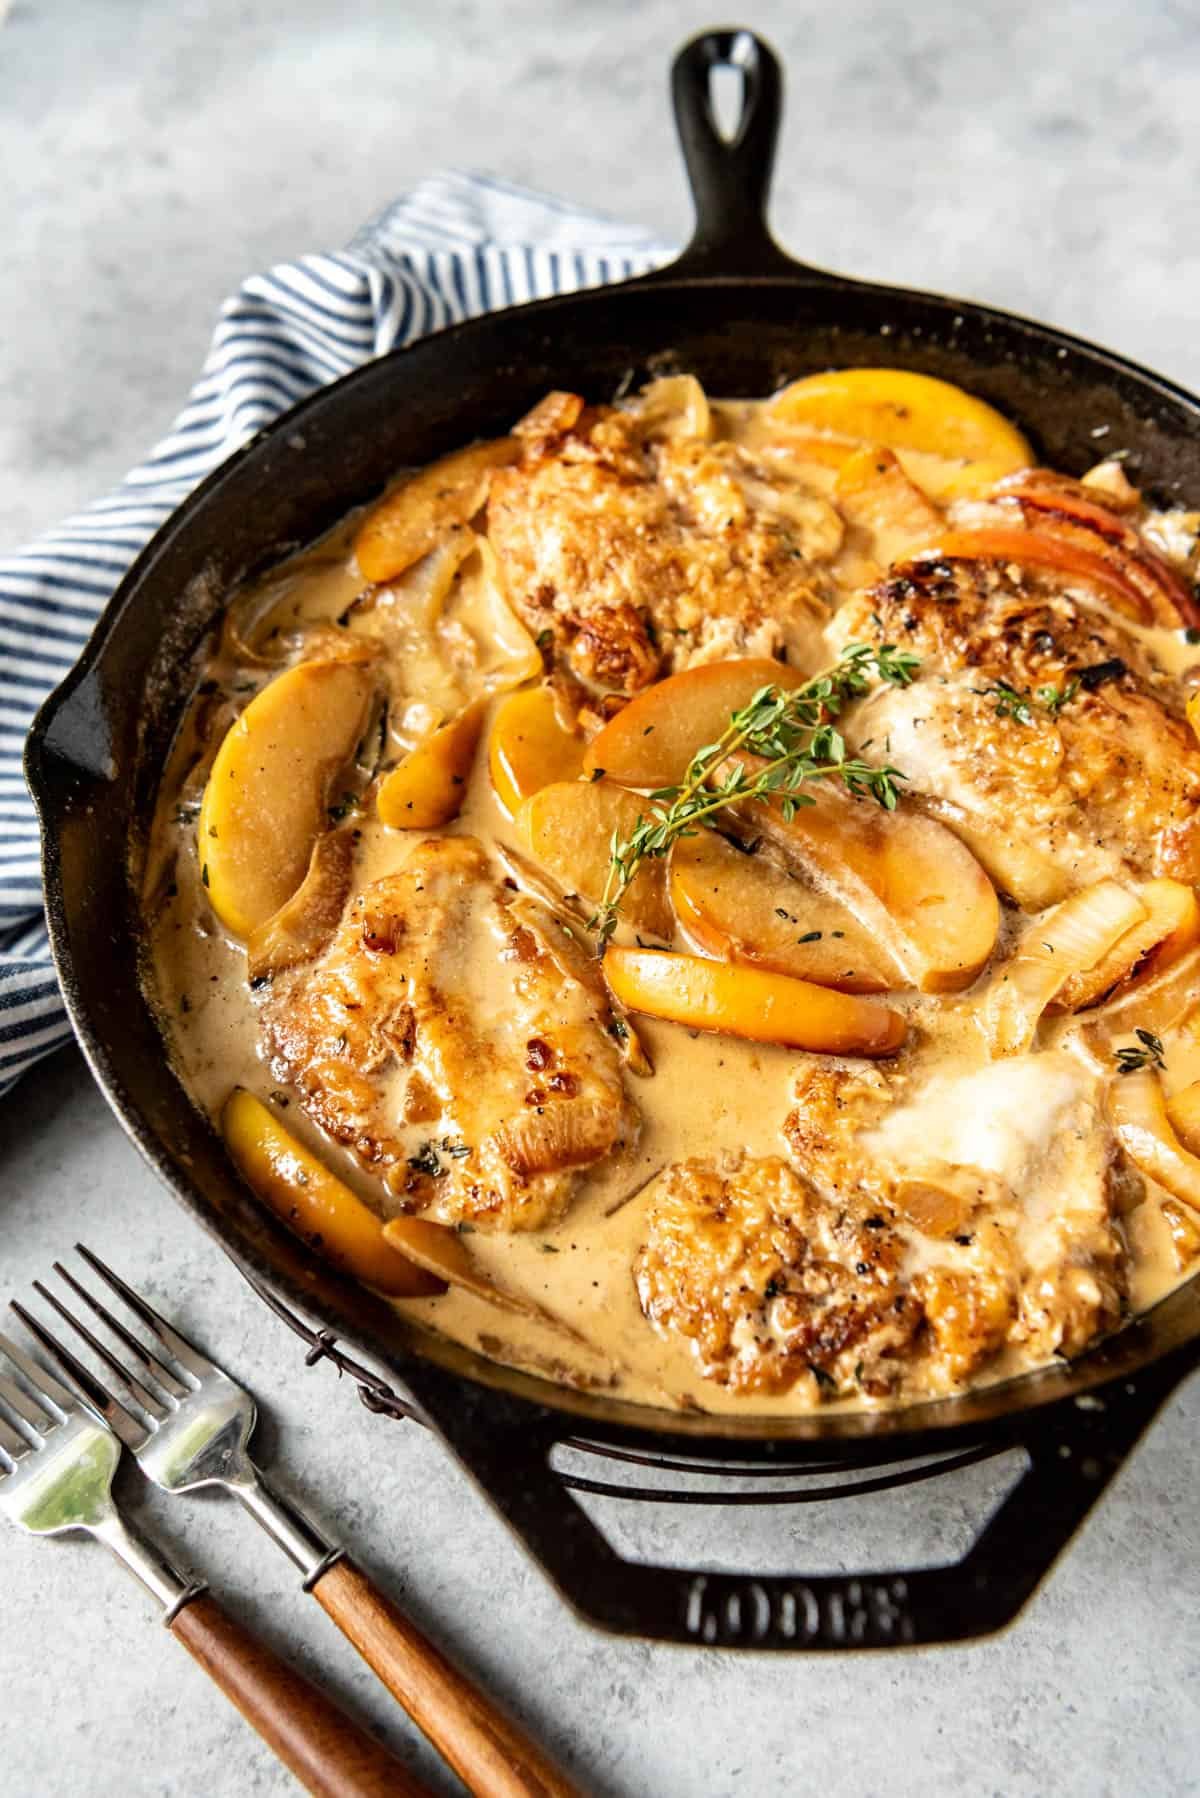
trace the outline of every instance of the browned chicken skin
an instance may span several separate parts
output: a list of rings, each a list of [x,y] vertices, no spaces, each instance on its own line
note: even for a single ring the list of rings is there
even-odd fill
[[[512,893],[496,880],[479,842],[460,837],[432,839],[419,847],[401,872],[378,880],[351,901],[336,936],[321,957],[275,980],[263,1004],[263,1033],[276,1078],[292,1083],[313,1120],[382,1178],[403,1209],[499,1229],[538,1229],[565,1209],[578,1171],[634,1137],[637,1120],[625,1098],[616,1046],[604,1029],[603,1000],[563,970],[535,926],[539,910],[526,902],[518,920],[507,909]]]
[[[558,434],[529,434],[523,461],[494,475],[488,506],[488,534],[501,563],[511,600],[535,635],[548,630],[574,674],[590,688],[629,694],[696,660],[813,650],[832,595],[826,566],[842,543],[842,524],[830,503],[796,477],[782,480],[736,444],[685,437],[656,442],[635,415],[607,408],[584,411]]]
[[[874,1206],[887,1223],[921,1246],[911,1287],[929,1326],[929,1338],[917,1344],[924,1358],[903,1379],[908,1390],[949,1389],[966,1379],[1007,1343],[1035,1347],[1043,1360],[1056,1353],[1074,1354],[1118,1322],[1127,1288],[1127,1255],[1114,1215],[1140,1198],[1139,1183],[1124,1167],[1104,1116],[1099,1078],[1067,1053],[1050,1052],[1001,1064],[983,1064],[952,1076],[891,1075],[852,1064],[809,1063],[797,1076],[794,1107],[783,1128],[795,1162],[829,1205]]]
[[[1105,610],[1035,576],[990,562],[944,562],[927,555],[895,567],[883,581],[842,608],[834,628],[838,640],[894,640],[920,657],[920,676],[908,690],[890,689],[862,707],[851,734],[875,742],[908,777],[911,789],[957,808],[976,824],[1018,834],[1066,874],[1068,888],[1111,873],[1166,874],[1185,881],[1200,880],[1200,751],[1182,715],[1182,693],[1154,665],[1134,634]]]
[[[741,1393],[785,1392],[806,1378],[818,1397],[821,1385],[860,1383],[893,1384],[892,1368],[912,1351],[922,1312],[898,1277],[902,1246],[895,1232],[868,1207],[830,1206],[781,1159],[747,1160],[725,1174],[701,1160],[675,1164],[659,1180],[647,1215],[646,1236],[633,1265],[642,1310],[662,1335],[678,1335],[690,1344],[702,1372]]]

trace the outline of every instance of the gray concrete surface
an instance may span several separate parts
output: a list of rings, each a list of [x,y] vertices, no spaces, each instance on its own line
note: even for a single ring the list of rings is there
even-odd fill
[[[616,1798],[720,1798],[799,1789],[855,1798],[948,1792],[1090,1795],[1200,1792],[1199,1393],[1193,1387],[1173,1403],[1015,1630],[969,1650],[813,1662],[698,1654],[606,1639],[577,1624],[431,1440],[369,1418],[326,1368],[303,1374],[295,1349],[215,1249],[169,1205],[117,1132],[73,1051],[65,1051],[0,1106],[0,1285],[20,1290],[81,1232],[218,1345],[264,1403],[268,1456],[418,1612],[558,1748],[584,1788]],[[382,201],[437,165],[486,166],[681,235],[688,219],[662,90],[671,49],[710,15],[700,4],[443,0],[437,5],[214,0],[213,4],[0,0],[0,543],[14,544],[107,487],[166,425],[197,365],[221,294],[245,272],[306,249],[337,245]],[[1089,334],[1197,384],[1200,22],[1186,6],[931,0],[830,7],[770,0],[746,13],[785,53],[791,86],[775,214],[782,239],[815,262],[987,298]],[[290,1790],[288,1779],[158,1629],[137,1589],[87,1545],[33,1546],[0,1532],[0,1791],[8,1798],[241,1798]],[[829,1511],[662,1512],[613,1525],[633,1552],[747,1567],[862,1566],[884,1557],[958,1553],[989,1501],[991,1475],[979,1471],[949,1484]],[[148,1502],[126,1488],[179,1551],[415,1755],[439,1790],[455,1788],[256,1536],[221,1505]]]

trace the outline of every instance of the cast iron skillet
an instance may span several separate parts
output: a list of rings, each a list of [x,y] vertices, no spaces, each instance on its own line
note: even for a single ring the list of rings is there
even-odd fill
[[[248,1197],[210,1124],[193,1108],[164,1055],[163,1039],[139,981],[139,926],[133,887],[160,770],[225,594],[380,490],[398,467],[423,464],[468,440],[500,434],[551,386],[605,398],[622,382],[681,368],[718,394],[765,395],[797,375],[838,365],[898,364],[961,383],[1021,423],[1048,464],[1079,473],[1094,459],[1096,435],[1128,450],[1133,476],[1161,498],[1200,493],[1200,404],[1172,384],[1091,345],[975,304],[848,280],[790,260],[771,239],[764,217],[781,107],[781,70],[771,50],[745,30],[705,32],[681,51],[672,72],[675,113],[698,216],[693,241],[671,267],[623,285],[482,316],[375,361],[319,392],[260,435],[205,482],[154,538],[122,583],[79,665],[39,713],[25,764],[41,817],[46,893],[54,953],[75,1028],[94,1072],[125,1130],[182,1204],[275,1296],[299,1305],[391,1370],[578,1609],[609,1628],[683,1640],[820,1648],[953,1639],[986,1632],[1012,1617],[1162,1401],[1200,1355],[1200,1297],[1195,1280],[1085,1358],[959,1398],[889,1412],[766,1419],[671,1415],[557,1387],[496,1365],[412,1326],[367,1292],[336,1277]],[[733,1460],[882,1461],[982,1442],[1021,1442],[1031,1457],[1026,1476],[959,1566],[868,1576],[757,1580],[623,1562],[548,1471],[549,1449],[568,1434],[620,1448]],[[718,134],[711,105],[711,71],[724,63],[742,71],[744,110],[732,142]]]

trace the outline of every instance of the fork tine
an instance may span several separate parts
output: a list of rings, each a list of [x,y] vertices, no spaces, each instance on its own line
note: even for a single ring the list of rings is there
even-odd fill
[[[63,1413],[69,1413],[77,1409],[76,1397],[48,1371],[37,1363],[0,1330],[0,1349],[38,1395],[44,1406],[46,1401]],[[29,1422],[35,1421],[22,1412]]]
[[[176,1377],[170,1368],[130,1331],[60,1262],[54,1262],[54,1270],[141,1362],[145,1370],[156,1383],[175,1400],[185,1398],[190,1389]],[[63,1315],[80,1328],[73,1317],[58,1306]]]
[[[6,1375],[0,1374],[0,1400],[32,1427],[40,1435],[46,1435],[58,1421],[40,1410],[15,1382]]]
[[[14,1463],[30,1452],[30,1446],[26,1439],[8,1423],[0,1413],[0,1467],[6,1459]]]
[[[102,1361],[107,1368],[121,1383],[137,1405],[158,1423],[168,1415],[169,1407],[119,1361],[103,1342],[46,1287],[36,1280],[33,1287],[76,1332]],[[54,1263],[55,1269],[80,1296],[87,1299],[88,1295],[59,1263]],[[113,1323],[120,1335],[121,1327],[108,1317],[103,1308],[92,1302],[104,1321]],[[142,1350],[144,1357],[149,1352]]]
[[[0,1400],[43,1437],[58,1424],[58,1417],[52,1417],[49,1410],[33,1401],[25,1389],[7,1374],[0,1372]],[[10,1349],[14,1345],[4,1336],[0,1336],[0,1349]]]
[[[182,1367],[199,1379],[221,1371],[176,1330],[139,1295],[83,1244],[76,1243],[76,1250],[92,1268],[149,1328],[169,1355]]]
[[[34,1316],[14,1299],[9,1306],[45,1351],[51,1355],[88,1401],[100,1414],[126,1446],[135,1451],[146,1441],[148,1433],[146,1426],[119,1402],[95,1377],[87,1367]],[[38,1281],[34,1288],[61,1311],[54,1298]]]

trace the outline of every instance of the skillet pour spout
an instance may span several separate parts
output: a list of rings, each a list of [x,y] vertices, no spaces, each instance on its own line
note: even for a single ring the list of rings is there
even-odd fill
[[[885,1411],[730,1417],[636,1407],[610,1394],[569,1390],[499,1365],[417,1326],[370,1293],[335,1276],[249,1197],[211,1125],[193,1106],[170,1064],[143,978],[137,890],[157,779],[229,591],[382,490],[397,468],[426,464],[467,440],[501,434],[551,387],[607,398],[625,380],[686,369],[713,392],[762,396],[805,374],[848,364],[901,366],[963,385],[1021,424],[1049,465],[1079,474],[1090,464],[1097,434],[1126,450],[1132,477],[1163,501],[1200,490],[1200,403],[1178,386],[1098,347],[979,304],[851,280],[792,261],[771,238],[766,213],[783,96],[779,61],[763,41],[741,28],[701,33],[678,53],[671,78],[675,113],[697,215],[694,236],[678,261],[636,281],[475,317],[366,364],[286,413],[207,479],[165,524],[122,580],[78,666],[42,708],[29,739],[25,765],[41,823],[47,912],[56,967],[83,1052],[125,1131],[177,1200],[277,1302],[297,1307],[389,1372],[460,1457],[576,1606],[606,1627],[684,1640],[798,1649],[957,1639],[994,1628],[1015,1613],[1152,1415],[1200,1353],[1200,1301],[1194,1281],[1080,1360],[947,1400]],[[549,1449],[570,1434],[622,1452],[702,1454],[710,1464],[872,1462],[1023,1441],[1033,1470],[960,1568],[880,1575],[854,1595],[847,1581],[742,1581],[621,1562],[548,1470]],[[742,115],[728,141],[716,125],[711,77],[722,66],[741,75]],[[1084,1430],[1087,1455],[1062,1456]]]

